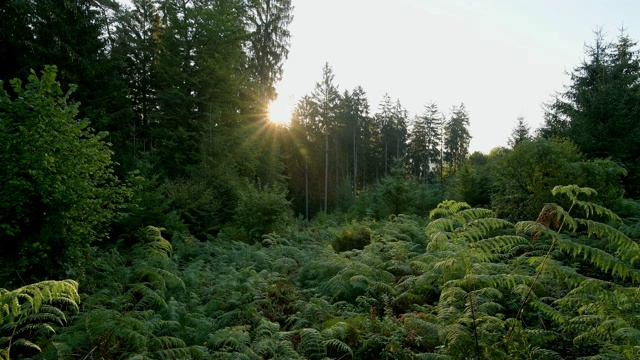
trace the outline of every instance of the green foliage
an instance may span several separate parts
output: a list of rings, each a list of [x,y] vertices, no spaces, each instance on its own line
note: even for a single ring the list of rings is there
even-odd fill
[[[391,216],[384,220],[345,221],[329,215],[310,224],[301,221],[263,237],[262,243],[237,242],[225,230],[203,243],[184,233],[175,233],[170,243],[161,236],[160,229],[150,227],[136,233],[138,242],[130,252],[100,252],[88,270],[83,305],[72,326],[61,329],[42,349],[44,358],[132,358],[299,359],[349,358],[358,359],[511,359],[604,358],[634,358],[637,345],[636,311],[638,274],[635,264],[640,252],[637,243],[616,228],[622,220],[606,208],[581,198],[594,195],[594,190],[573,185],[553,188],[556,198],[566,197],[572,206],[548,205],[537,220],[515,223],[496,218],[491,210],[474,208],[463,202],[445,201],[430,212],[430,219],[407,215]],[[337,243],[363,235],[368,240],[365,247],[336,249]]]
[[[492,169],[493,187],[492,206],[496,211],[498,216],[517,221],[535,218],[540,210],[546,203],[555,202],[550,194],[553,187],[557,184],[576,184],[580,186],[587,186],[597,190],[597,195],[593,198],[607,207],[613,205],[621,199],[623,191],[620,185],[620,178],[627,172],[614,162],[606,160],[584,161],[575,146],[569,140],[547,139],[541,139],[531,141],[523,141],[511,149],[500,149],[492,154],[490,158],[490,165]],[[563,206],[568,204],[561,202]]]
[[[589,159],[607,158],[620,163],[630,173],[622,180],[627,194],[635,199],[640,193],[638,182],[640,163],[637,156],[639,143],[640,126],[636,120],[640,111],[638,104],[639,95],[640,59],[636,48],[637,44],[622,28],[616,41],[607,41],[602,31],[597,31],[593,43],[585,46],[585,56],[581,63],[571,71],[571,82],[559,96],[548,105],[546,120],[541,132],[545,136],[562,136],[570,138]]]
[[[24,286],[11,291],[0,288],[0,359],[7,360],[18,357],[14,354],[26,354],[33,351],[41,352],[42,339],[55,333],[54,326],[61,326],[66,325],[67,319],[64,311],[78,311],[78,304],[80,300],[78,293],[78,283],[72,280],[54,281],[49,280]]]
[[[356,202],[353,207],[353,211],[357,217],[363,218],[367,217],[381,219],[394,215],[406,214],[413,215],[424,216],[440,202],[444,199],[444,190],[441,184],[437,183],[426,184],[417,182],[414,178],[405,178],[401,168],[394,168],[391,175],[385,177],[378,183],[369,190],[361,192]]]
[[[255,240],[259,239],[264,235],[284,229],[292,220],[291,204],[286,198],[287,190],[277,186],[270,186],[254,185],[247,182],[243,191],[241,192],[238,205],[234,219],[234,223],[245,231],[251,240]]]
[[[77,120],[78,104],[69,102],[75,87],[66,93],[62,92],[60,83],[55,81],[57,70],[55,66],[46,66],[39,79],[33,70],[25,87],[18,78],[10,82],[16,97],[12,99],[4,89],[0,89],[0,139],[3,149],[0,153],[0,186],[3,190],[0,194],[0,252],[2,259],[0,278],[11,283],[15,282],[14,270],[24,279],[37,279],[69,271],[78,271],[83,263],[90,243],[104,237],[107,225],[128,195],[128,189],[124,187],[113,173],[112,153],[104,139],[104,132],[96,135],[86,119]]]
[[[336,239],[332,243],[333,249],[339,252],[344,251],[357,249],[360,250],[371,243],[371,233],[369,229],[360,224],[351,224],[344,227],[340,232],[336,234]]]

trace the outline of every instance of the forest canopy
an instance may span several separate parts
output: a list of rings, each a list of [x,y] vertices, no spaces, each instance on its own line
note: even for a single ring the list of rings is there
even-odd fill
[[[427,100],[421,113],[411,115],[400,100],[387,95],[373,107],[364,88],[340,89],[330,63],[318,70],[318,80],[296,104],[288,126],[273,125],[266,116],[288,56],[294,10],[291,0],[132,0],[129,7],[110,0],[12,0],[0,6],[0,159],[0,359],[605,359],[640,358],[639,285],[640,189],[638,185],[640,66],[636,42],[623,32],[611,42],[598,31],[581,64],[571,71],[571,83],[548,102],[543,126],[533,131],[524,117],[516,118],[510,142],[486,154],[469,151],[473,113],[463,101],[447,110]]]

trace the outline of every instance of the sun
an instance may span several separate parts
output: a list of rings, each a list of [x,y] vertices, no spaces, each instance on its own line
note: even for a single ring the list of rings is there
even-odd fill
[[[294,106],[292,97],[289,98],[285,97],[279,97],[269,104],[268,111],[268,117],[269,121],[275,124],[280,125],[290,125]]]

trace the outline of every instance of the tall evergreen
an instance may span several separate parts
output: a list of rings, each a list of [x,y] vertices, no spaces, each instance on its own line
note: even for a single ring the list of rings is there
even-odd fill
[[[512,132],[508,141],[508,145],[513,148],[520,143],[524,141],[532,139],[530,132],[530,128],[523,116],[519,116],[517,119],[516,125]]]
[[[249,46],[248,63],[259,88],[259,99],[265,103],[272,100],[277,96],[274,85],[281,79],[283,72],[283,62],[287,59],[290,35],[288,28],[293,19],[291,0],[247,0],[248,8],[247,20],[249,32]]]
[[[444,160],[447,166],[448,173],[454,173],[461,168],[468,154],[468,149],[471,138],[469,130],[469,116],[464,104],[452,108],[450,117],[444,127],[444,142],[443,146],[444,150]]]
[[[115,40],[111,54],[114,59],[122,63],[120,74],[127,87],[132,116],[128,122],[116,127],[120,132],[121,137],[125,138],[125,144],[118,144],[123,147],[127,147],[125,159],[135,160],[140,153],[152,150],[152,126],[158,122],[153,120],[158,89],[156,64],[159,60],[161,45],[162,26],[160,22],[160,15],[156,0],[133,0],[131,9],[128,9],[121,14],[115,27],[114,36]]]
[[[366,133],[365,128],[370,121],[369,110],[369,104],[364,90],[360,85],[353,90],[349,96],[344,96],[343,101],[346,105],[347,110],[346,114],[346,124],[349,129],[351,143],[353,166],[352,178],[353,182],[353,188],[354,194],[357,194],[359,181],[359,169],[363,166],[360,165],[361,159],[361,155],[364,151],[364,147],[367,140],[364,136]]]
[[[409,161],[412,174],[418,179],[424,182],[429,181],[431,171],[439,164],[440,150],[440,135],[444,121],[443,117],[435,103],[430,103],[425,106],[423,114],[414,118],[413,127],[409,139]]]
[[[552,103],[547,105],[547,112],[544,126],[541,132],[544,136],[560,135],[569,137],[585,155],[591,158],[611,158],[624,164],[630,174],[623,180],[627,192],[636,198],[640,193],[639,179],[640,175],[640,161],[637,155],[640,151],[640,108],[640,60],[634,42],[622,30],[616,42],[608,42],[601,31],[597,31],[593,45],[586,46],[586,58],[571,74],[571,84]]]

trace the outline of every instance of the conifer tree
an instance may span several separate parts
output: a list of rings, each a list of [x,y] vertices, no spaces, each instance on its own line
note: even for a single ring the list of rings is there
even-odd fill
[[[547,111],[544,128],[540,132],[547,137],[556,135],[569,137],[588,158],[611,158],[621,162],[629,171],[629,175],[624,180],[625,188],[631,196],[638,196],[640,192],[637,179],[640,175],[640,161],[637,155],[640,144],[640,124],[637,120],[640,116],[640,57],[635,49],[636,43],[622,30],[616,42],[608,42],[601,30],[596,32],[594,43],[586,47],[586,59],[571,72],[571,85],[551,103],[547,105]]]
[[[274,99],[277,95],[274,87],[275,83],[281,79],[283,72],[283,63],[287,59],[290,34],[288,27],[293,20],[291,0],[248,0],[248,12],[247,17],[250,43],[248,62],[259,88],[259,98],[265,103]]]
[[[513,148],[520,143],[527,140],[531,140],[530,129],[529,125],[526,122],[523,116],[517,117],[516,127],[512,131],[511,135],[508,141],[508,145]]]
[[[461,168],[468,154],[468,149],[471,138],[469,130],[469,116],[464,104],[452,108],[450,117],[444,126],[443,130],[444,136],[443,150],[444,160],[448,167],[449,173],[454,173]]]
[[[409,159],[414,176],[424,182],[428,182],[431,170],[435,165],[439,164],[440,150],[440,133],[442,129],[443,122],[443,118],[436,103],[430,103],[425,106],[423,114],[415,117],[413,127],[409,139]]]

